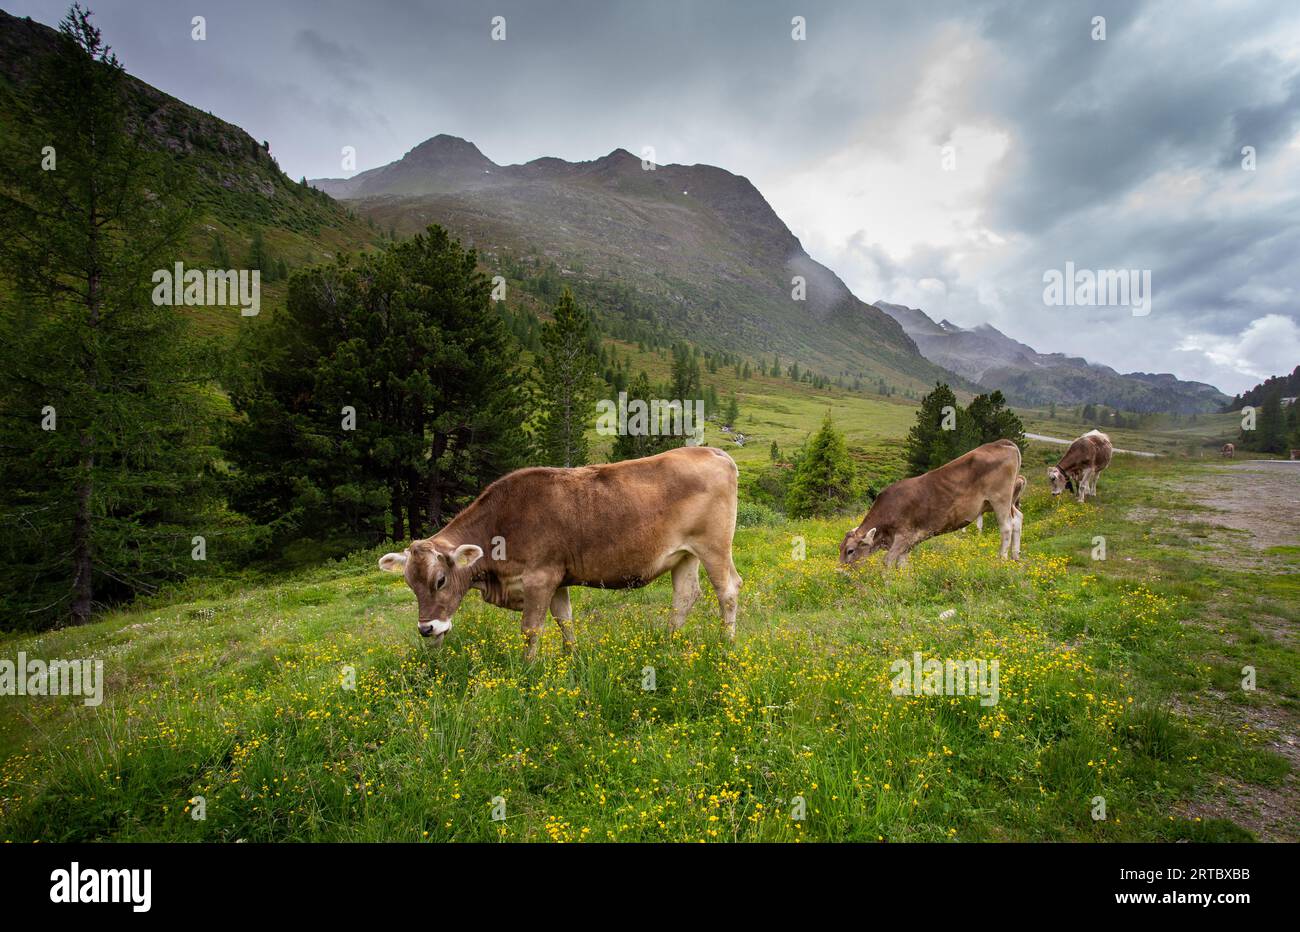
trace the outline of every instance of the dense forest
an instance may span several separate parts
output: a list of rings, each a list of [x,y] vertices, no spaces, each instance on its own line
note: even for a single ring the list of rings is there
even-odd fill
[[[1241,428],[1236,444],[1241,449],[1272,454],[1287,454],[1290,450],[1300,448],[1300,409],[1295,400],[1300,391],[1300,365],[1288,375],[1271,377],[1243,394],[1236,396],[1227,410],[1243,414]]]

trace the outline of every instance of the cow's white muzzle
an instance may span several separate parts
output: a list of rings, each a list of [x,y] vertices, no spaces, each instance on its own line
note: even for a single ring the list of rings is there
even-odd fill
[[[418,629],[420,634],[425,637],[440,636],[444,634],[451,629],[452,625],[451,621],[435,620],[428,621],[418,621]]]

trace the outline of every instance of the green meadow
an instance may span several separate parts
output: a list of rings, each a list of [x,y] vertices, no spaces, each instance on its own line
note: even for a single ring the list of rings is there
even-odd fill
[[[665,633],[672,590],[667,577],[635,593],[573,589],[578,648],[566,654],[551,622],[538,663],[523,664],[518,616],[467,597],[441,650],[417,637],[413,598],[401,579],[375,569],[380,549],[290,575],[202,581],[81,628],[3,639],[0,655],[103,660],[104,703],[89,708],[78,698],[0,698],[0,838],[6,841],[728,841],[1233,840],[1285,838],[1294,830],[1294,775],[1272,743],[1277,724],[1295,715],[1300,678],[1293,637],[1274,630],[1295,623],[1300,552],[1278,547],[1253,571],[1214,560],[1226,535],[1205,506],[1176,488],[1210,466],[1185,460],[1118,458],[1087,505],[1048,496],[1041,475],[1060,449],[1030,446],[1022,562],[999,562],[996,530],[958,532],[923,544],[904,570],[885,571],[878,556],[852,572],[837,567],[838,540],[858,516],[741,527],[734,557],[743,579],[738,640],[727,646],[708,585],[682,633]],[[888,451],[912,419],[906,405],[756,389],[743,403],[762,448],[740,452],[742,469],[752,469],[771,441],[796,443],[829,404],[858,446]],[[892,664],[923,658],[998,661],[997,703],[972,695],[893,695]],[[1268,801],[1290,815],[1280,823],[1258,815]],[[1255,691],[1239,686],[1246,664],[1258,671]],[[1105,537],[1106,559],[1094,559],[1098,535]]]

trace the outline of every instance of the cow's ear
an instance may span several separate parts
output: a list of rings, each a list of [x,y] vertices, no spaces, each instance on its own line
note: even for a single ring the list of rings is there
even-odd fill
[[[395,552],[386,554],[380,558],[378,564],[380,569],[387,572],[400,573],[404,571],[407,558],[407,552]]]
[[[869,529],[863,539],[865,544],[870,547],[873,543],[877,534],[878,528],[874,527]]]
[[[478,561],[483,556],[483,549],[473,544],[465,544],[457,547],[451,554],[451,561],[453,565],[459,568],[469,567]]]

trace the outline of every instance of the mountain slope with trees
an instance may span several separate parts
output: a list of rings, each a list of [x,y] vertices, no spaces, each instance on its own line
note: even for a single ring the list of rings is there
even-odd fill
[[[927,360],[892,318],[854,296],[836,274],[813,259],[748,179],[708,165],[653,165],[622,149],[586,163],[544,157],[522,165],[498,166],[466,140],[440,134],[418,145],[397,162],[344,179],[319,179],[310,183],[341,199],[385,230],[404,235],[436,222],[476,246],[491,264],[528,266],[535,275],[545,270],[584,297],[583,290],[613,281],[626,290],[620,300],[595,302],[606,315],[659,322],[672,334],[713,350],[779,356],[830,379],[878,381],[918,390],[935,380],[953,378]]]
[[[339,203],[300,180],[292,180],[282,172],[266,141],[258,142],[240,128],[158,90],[124,71],[120,83],[124,128],[139,145],[170,160],[187,183],[189,204],[196,221],[186,231],[179,256],[188,264],[228,268],[259,268],[262,272],[264,308],[282,304],[288,269],[332,260],[339,252],[365,249],[382,241],[379,232]],[[39,151],[46,142],[35,137],[24,113],[32,109],[33,86],[45,61],[58,50],[58,33],[46,25],[0,11],[0,121],[19,143],[25,139]],[[238,312],[231,316],[228,308],[204,308],[191,311],[202,331],[232,334],[238,325]]]

